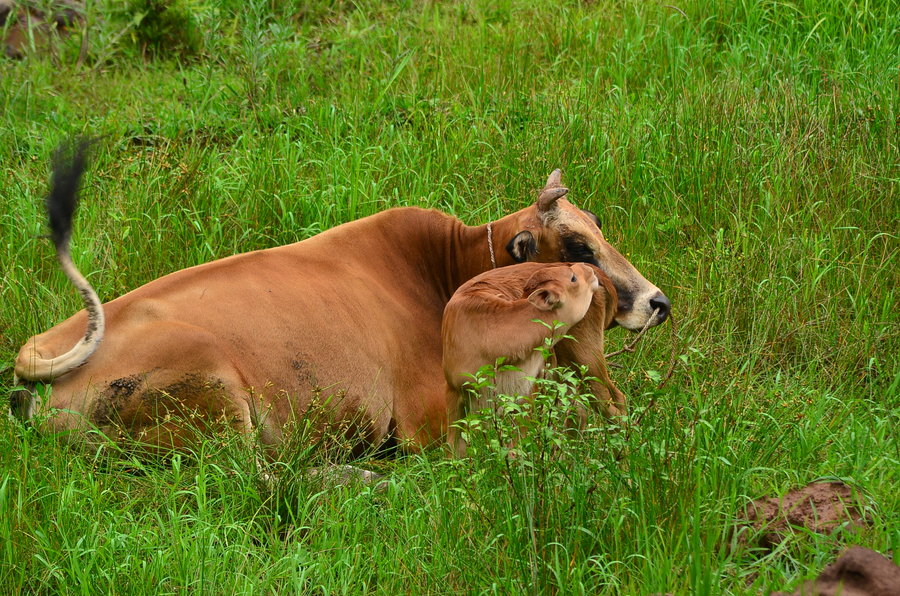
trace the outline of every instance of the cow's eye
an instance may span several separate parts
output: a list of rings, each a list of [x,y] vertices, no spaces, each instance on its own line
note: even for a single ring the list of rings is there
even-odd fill
[[[594,256],[593,252],[588,245],[582,242],[572,242],[567,248],[567,252],[569,253],[569,257],[572,261],[583,262],[589,262],[593,260]]]
[[[571,282],[575,283],[576,282],[578,281],[577,276],[573,274],[572,279],[571,277]]]

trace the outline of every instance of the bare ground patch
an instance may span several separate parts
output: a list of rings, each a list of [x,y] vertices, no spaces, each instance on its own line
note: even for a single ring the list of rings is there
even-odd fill
[[[847,550],[834,562],[827,567],[815,580],[807,581],[792,593],[784,592],[772,593],[776,596],[900,596],[900,568],[887,558],[876,552],[859,546],[854,546]]]
[[[773,549],[787,538],[792,532],[805,530],[825,534],[829,534],[842,527],[856,527],[865,525],[866,520],[858,504],[859,496],[858,492],[842,482],[815,482],[801,488],[793,490],[780,497],[761,497],[751,502],[746,508],[744,520],[754,532],[756,545],[766,549]]]

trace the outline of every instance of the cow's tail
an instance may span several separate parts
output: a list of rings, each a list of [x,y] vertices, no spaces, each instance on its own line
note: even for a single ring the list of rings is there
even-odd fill
[[[94,289],[77,268],[71,258],[69,247],[73,216],[77,205],[80,182],[85,169],[90,141],[82,139],[62,146],[56,151],[49,193],[45,202],[51,234],[61,269],[79,292],[86,308],[88,319],[85,335],[66,353],[55,357],[47,358],[37,354],[31,346],[25,346],[16,362],[15,373],[18,378],[34,381],[48,381],[65,374],[85,363],[96,350],[104,335],[105,319],[102,305]]]

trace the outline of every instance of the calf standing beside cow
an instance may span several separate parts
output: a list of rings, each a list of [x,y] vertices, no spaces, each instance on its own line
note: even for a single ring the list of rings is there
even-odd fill
[[[11,396],[11,412],[25,420],[44,410],[40,423],[51,431],[100,429],[109,437],[121,436],[164,451],[188,445],[195,431],[187,427],[222,422],[242,432],[256,432],[264,445],[279,445],[291,423],[316,408],[325,408],[327,420],[345,422],[362,447],[393,444],[412,452],[444,439],[448,429],[447,391],[442,367],[441,324],[445,306],[458,288],[481,272],[522,262],[584,262],[602,269],[619,298],[613,321],[631,330],[661,323],[669,312],[669,300],[604,239],[595,217],[566,201],[558,170],[551,173],[535,204],[482,226],[469,226],[437,210],[396,208],[344,224],[294,244],[241,254],[171,273],[104,304],[69,258],[68,245],[79,182],[85,167],[85,144],[57,154],[47,205],[60,266],[81,294],[86,309],[24,343],[14,364],[19,389]],[[558,353],[596,368],[596,321],[581,343],[558,347]],[[624,406],[619,395],[606,400],[609,413],[617,413]],[[51,385],[45,404],[33,389],[37,383]]]

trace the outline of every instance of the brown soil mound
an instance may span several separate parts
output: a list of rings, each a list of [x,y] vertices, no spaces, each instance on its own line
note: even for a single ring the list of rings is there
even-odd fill
[[[856,492],[847,485],[840,482],[822,482],[810,484],[800,489],[791,491],[781,498],[765,497],[755,500],[748,505],[745,518],[750,524],[752,528],[760,532],[759,545],[765,548],[771,549],[778,545],[794,528],[802,528],[819,533],[829,533],[845,523],[855,526],[863,525],[865,520],[857,506],[858,498]]]
[[[900,568],[888,559],[876,552],[862,547],[852,547],[843,553],[835,562],[828,566],[816,580],[807,582],[791,594],[784,592],[775,593],[771,596],[900,596]]]

